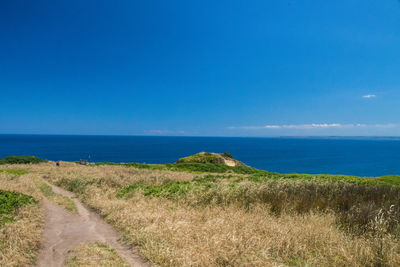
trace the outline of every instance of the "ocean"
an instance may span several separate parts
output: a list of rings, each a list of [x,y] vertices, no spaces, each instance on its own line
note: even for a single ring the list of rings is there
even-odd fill
[[[68,135],[0,135],[0,157],[12,155],[31,155],[50,160],[77,161],[81,159],[88,159],[92,162],[126,162],[155,163],[173,163],[179,158],[203,151],[212,152],[229,152],[237,159],[252,167],[269,171],[283,173],[340,174],[362,176],[380,176],[390,174],[400,174],[400,138],[372,138],[351,137],[341,138],[337,137],[275,138],[214,137],[169,137],[147,136],[90,136]]]

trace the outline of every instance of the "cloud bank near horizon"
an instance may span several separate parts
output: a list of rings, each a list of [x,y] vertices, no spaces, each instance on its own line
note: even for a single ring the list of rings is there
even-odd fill
[[[330,123],[313,123],[309,124],[293,124],[275,125],[253,126],[231,126],[227,128],[232,130],[237,129],[248,130],[277,129],[297,129],[301,130],[318,129],[330,129],[334,128],[338,129],[361,128],[394,128],[400,126],[400,124],[396,123],[378,124],[364,124],[358,123],[352,124]]]

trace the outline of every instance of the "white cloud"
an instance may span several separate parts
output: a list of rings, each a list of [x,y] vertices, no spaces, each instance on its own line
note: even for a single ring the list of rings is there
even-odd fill
[[[374,94],[366,94],[368,95],[363,95],[362,98],[367,98],[367,99],[371,98],[375,98],[377,96]]]
[[[320,129],[339,128],[343,129],[344,128],[362,128],[360,127],[367,128],[392,128],[400,126],[400,124],[391,123],[383,124],[366,124],[356,123],[352,124],[330,123],[312,123],[310,124],[298,124],[276,125],[253,126],[234,127],[234,126],[227,128],[232,129],[243,129],[248,130],[277,129],[298,129],[302,130],[313,129]]]
[[[282,128],[295,129],[307,129],[324,128],[341,128],[346,126],[338,123],[321,123],[317,124],[315,123],[311,123],[313,124],[309,124],[291,125],[282,125]]]
[[[294,125],[296,124],[280,125],[275,125],[255,126],[234,127],[228,127],[231,129],[250,129],[248,130],[255,129],[305,129],[326,128],[334,128],[334,127],[338,128],[347,126],[349,125],[345,125],[337,123],[314,123],[310,124],[302,124]]]

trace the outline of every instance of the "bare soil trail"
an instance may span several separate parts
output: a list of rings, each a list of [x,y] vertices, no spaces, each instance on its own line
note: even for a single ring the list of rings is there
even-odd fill
[[[43,235],[43,243],[39,255],[37,266],[50,266],[54,267],[59,266],[64,266],[64,262],[69,250],[73,249],[79,245],[97,241],[106,243],[116,250],[119,255],[128,263],[132,266],[151,266],[137,253],[133,253],[132,249],[118,241],[119,235],[117,231],[101,219],[100,216],[89,210],[80,202],[75,198],[73,193],[64,190],[48,183],[56,194],[60,194],[73,200],[78,210],[78,214],[72,214],[68,212],[62,207],[55,204],[45,199],[43,201],[45,212],[45,227]]]

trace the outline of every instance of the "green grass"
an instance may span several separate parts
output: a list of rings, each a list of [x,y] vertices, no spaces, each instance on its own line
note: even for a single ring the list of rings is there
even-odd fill
[[[175,199],[185,197],[189,193],[194,191],[199,192],[205,192],[211,189],[216,187],[224,181],[229,181],[222,186],[227,186],[232,189],[238,182],[243,181],[243,178],[235,175],[206,175],[204,176],[200,176],[195,178],[191,181],[170,181],[159,185],[151,184],[139,183],[130,185],[123,188],[118,192],[117,196],[121,198],[122,197],[130,197],[133,192],[141,192],[144,196],[153,197],[162,197],[170,199]]]
[[[28,173],[26,170],[22,170],[8,169],[0,169],[0,173],[4,172],[5,173],[15,175],[22,175]]]
[[[36,164],[44,162],[46,162],[46,160],[38,158],[34,156],[10,156],[0,159],[0,164]]]
[[[196,177],[191,181],[183,181],[169,182],[159,185],[140,183],[127,186],[120,190],[118,194],[119,197],[128,196],[130,192],[141,191],[146,196],[157,197],[176,198],[181,197],[192,191],[198,191],[203,192],[217,187],[220,189],[233,189],[240,185],[240,183],[247,182],[258,184],[269,184],[272,182],[292,182],[294,183],[300,181],[321,184],[331,183],[334,184],[340,183],[369,186],[391,186],[379,180],[379,182],[358,177],[335,175],[316,175],[294,174],[284,174],[270,173],[267,175],[253,175],[243,176],[235,174],[226,175],[216,175],[210,174]]]
[[[40,191],[47,197],[53,197],[55,194],[51,188],[51,187],[44,183],[40,183],[39,186]]]
[[[178,159],[177,163],[205,163],[218,164],[223,165],[224,163],[224,156],[221,154],[205,152],[201,152],[196,154],[182,158]],[[229,157],[232,158],[232,157],[233,156]]]
[[[12,222],[16,212],[18,208],[19,208],[24,205],[32,203],[36,203],[36,202],[33,198],[33,197],[16,192],[12,191],[0,190],[0,225],[10,222]]]
[[[254,182],[265,182],[265,181],[282,179],[287,180],[294,180],[328,182],[346,182],[355,184],[376,185],[396,186],[400,186],[400,176],[393,175],[380,177],[363,177],[340,175],[335,175],[321,174],[317,175],[309,174],[301,174],[293,173],[289,174],[269,173],[265,174],[261,173],[258,173],[248,176],[247,180]]]
[[[182,182],[174,182],[161,185],[150,185],[141,183],[128,186],[121,189],[118,194],[118,197],[128,196],[132,193],[137,191],[141,191],[144,196],[155,197],[163,197],[171,199],[176,197],[183,196],[189,191],[193,189],[193,184],[190,182],[184,181]]]
[[[41,192],[50,200],[54,202],[59,205],[64,206],[69,212],[73,213],[77,213],[77,208],[73,201],[67,197],[54,193],[51,187],[45,183],[39,183],[38,186]]]
[[[177,164],[173,163],[159,164],[152,164],[130,163],[121,163],[103,162],[98,163],[90,164],[90,166],[97,166],[106,165],[119,166],[132,167],[140,169],[159,170],[165,170],[181,172],[198,173],[226,173],[249,174],[268,174],[269,172],[241,165],[233,167],[219,164],[207,163],[181,163]]]
[[[380,183],[384,183],[385,184],[399,186],[400,184],[400,175],[385,175],[387,176],[383,176],[376,178],[376,182]]]

